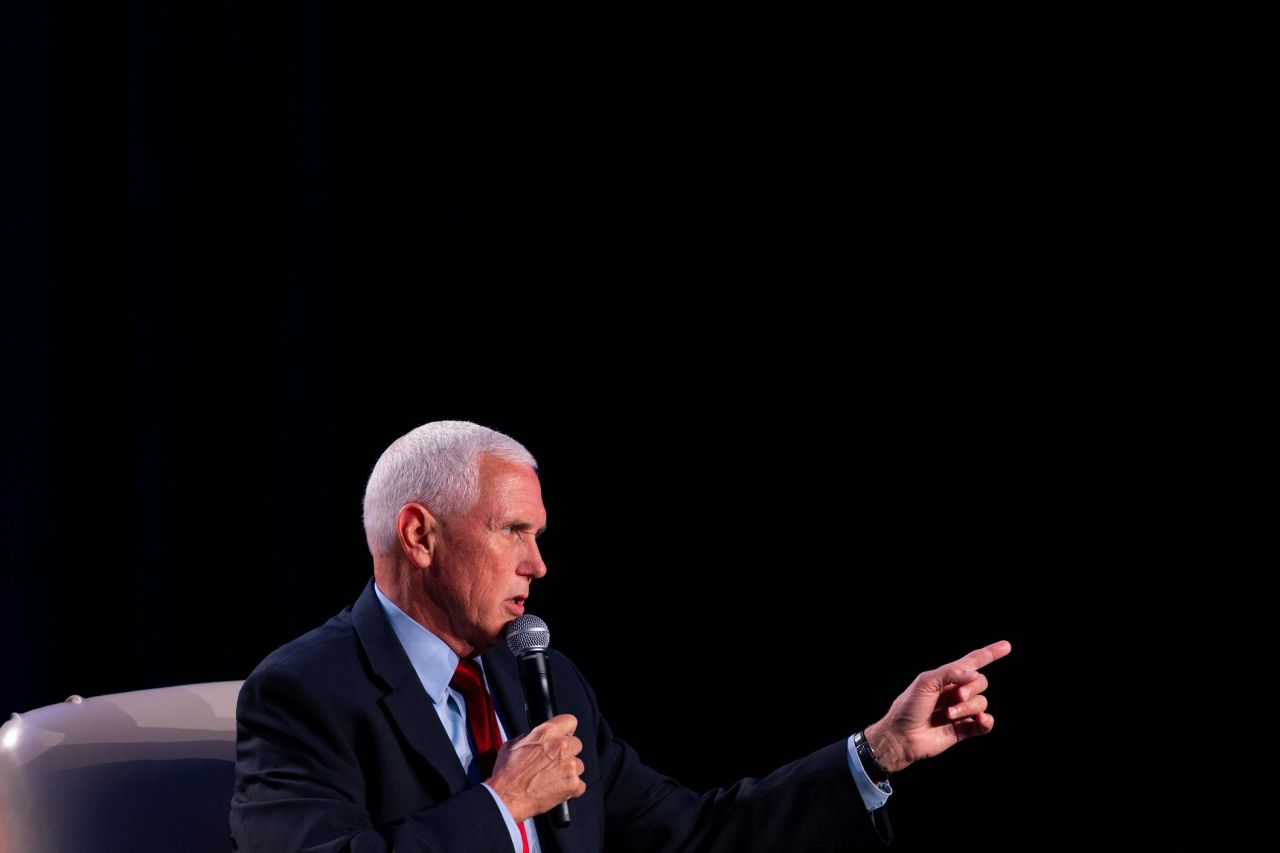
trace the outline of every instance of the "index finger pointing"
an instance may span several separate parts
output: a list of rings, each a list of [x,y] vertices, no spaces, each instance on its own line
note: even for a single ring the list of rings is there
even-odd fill
[[[960,667],[967,670],[977,670],[1009,654],[1012,648],[1011,643],[1002,640],[972,652],[955,662],[952,666]]]

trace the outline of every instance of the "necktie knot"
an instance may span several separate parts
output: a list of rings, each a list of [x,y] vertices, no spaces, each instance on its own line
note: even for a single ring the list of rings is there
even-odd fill
[[[461,658],[449,684],[467,697],[470,692],[484,687],[483,677],[479,666],[473,658]]]

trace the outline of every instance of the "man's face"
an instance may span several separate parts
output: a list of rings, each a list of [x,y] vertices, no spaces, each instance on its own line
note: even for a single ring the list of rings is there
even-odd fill
[[[506,624],[523,613],[531,581],[547,573],[536,540],[547,524],[538,477],[530,466],[500,459],[486,454],[479,458],[480,495],[475,505],[466,513],[441,520],[441,536],[426,579],[426,593],[449,634],[478,654],[503,641]]]

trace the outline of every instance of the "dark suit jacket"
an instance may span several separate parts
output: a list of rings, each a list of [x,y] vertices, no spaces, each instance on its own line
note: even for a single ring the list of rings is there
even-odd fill
[[[291,851],[430,851],[511,853],[511,841],[499,809],[486,788],[468,786],[466,775],[425,691],[376,598],[371,582],[357,602],[322,626],[272,653],[245,681],[239,698],[236,782],[230,811],[233,848],[244,853],[287,853]],[[587,793],[571,802],[572,826],[555,831],[543,817],[536,822],[545,853],[600,853],[604,850],[655,853],[670,851],[834,851],[880,846],[847,767],[846,744],[840,741],[758,780],[742,780],[730,788],[696,794],[644,765],[631,747],[615,739],[585,678],[567,658],[553,651],[549,655],[558,712],[576,715]],[[495,649],[482,658],[498,710],[513,737],[529,730],[514,658],[506,648]]]

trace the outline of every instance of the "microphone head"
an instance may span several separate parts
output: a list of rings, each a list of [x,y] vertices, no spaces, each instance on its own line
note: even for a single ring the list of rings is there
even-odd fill
[[[548,648],[550,635],[548,626],[542,619],[534,615],[527,613],[518,617],[508,624],[506,631],[506,642],[511,652],[518,657],[526,653],[534,651],[543,651]]]

